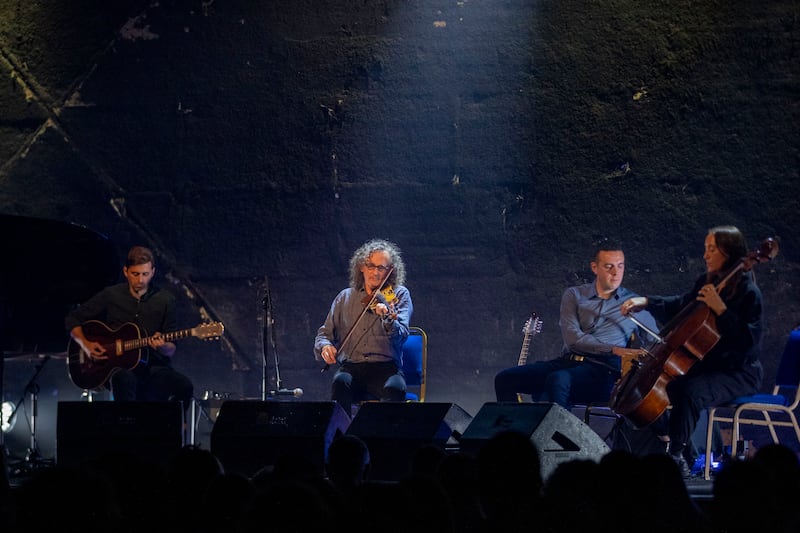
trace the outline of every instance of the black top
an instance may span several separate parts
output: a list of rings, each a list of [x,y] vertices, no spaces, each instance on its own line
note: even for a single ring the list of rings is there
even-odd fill
[[[718,343],[707,353],[703,359],[692,367],[691,372],[721,371],[732,373],[742,372],[744,378],[760,388],[763,371],[759,359],[763,329],[762,295],[750,272],[743,272],[731,294],[722,293],[727,309],[721,315],[716,317],[717,330],[721,337]],[[648,296],[648,309],[658,320],[666,322],[695,300],[700,288],[708,283],[705,274],[697,279],[692,289],[683,295],[666,297],[660,296]]]
[[[127,283],[120,283],[104,289],[67,315],[64,322],[68,331],[90,320],[100,320],[112,329],[116,329],[126,323],[133,323],[139,326],[143,336],[150,336],[157,332],[168,333],[176,330],[175,298],[172,293],[152,286],[139,300],[131,294]],[[169,364],[169,358],[149,350],[150,364],[156,363]]]

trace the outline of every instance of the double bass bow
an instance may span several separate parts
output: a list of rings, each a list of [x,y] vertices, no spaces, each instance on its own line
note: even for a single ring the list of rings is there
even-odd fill
[[[356,327],[370,310],[374,311],[378,303],[383,303],[389,307],[392,318],[396,317],[396,313],[392,316],[391,300],[395,298],[393,289],[391,285],[386,285],[394,270],[393,266],[388,269],[385,277],[377,288],[373,292],[370,299],[365,298],[363,302],[364,306],[361,312],[350,328],[345,336],[336,348],[337,353],[343,348],[352,335]],[[326,372],[332,364],[326,364],[321,370],[321,372]]]
[[[633,362],[632,369],[616,383],[612,391],[610,405],[613,411],[629,419],[639,428],[647,426],[661,416],[670,403],[666,390],[667,385],[675,378],[685,374],[697,362],[701,360],[711,351],[721,338],[716,325],[716,316],[706,304],[694,301],[685,307],[656,334],[648,330],[657,340],[655,344],[644,351],[643,355]],[[778,252],[778,244],[774,239],[768,238],[762,242],[758,250],[751,252],[731,267],[714,289],[721,295],[736,274],[750,270],[753,265],[774,259]],[[630,316],[640,326],[644,326]]]

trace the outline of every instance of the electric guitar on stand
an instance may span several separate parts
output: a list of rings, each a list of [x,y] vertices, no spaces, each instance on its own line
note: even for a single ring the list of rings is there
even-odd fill
[[[142,337],[140,328],[136,324],[126,323],[116,329],[112,329],[101,321],[91,320],[82,325],[84,334],[88,340],[100,343],[106,350],[105,359],[92,358],[71,338],[67,350],[67,360],[69,377],[75,385],[88,391],[102,387],[117,370],[124,369],[130,370],[136,367],[141,359],[142,349],[147,348],[152,337]],[[168,342],[191,337],[197,337],[204,340],[217,339],[224,334],[224,325],[220,322],[211,322],[198,324],[196,327],[162,334],[163,339]]]
[[[526,365],[529,352],[531,340],[536,335],[540,333],[543,325],[542,321],[534,311],[525,323],[523,329],[524,336],[518,360],[518,366]],[[522,403],[523,401],[522,394],[517,394],[518,402]]]

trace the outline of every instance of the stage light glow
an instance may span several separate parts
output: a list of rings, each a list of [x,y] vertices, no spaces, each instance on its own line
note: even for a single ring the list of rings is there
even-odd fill
[[[0,428],[4,433],[10,432],[13,428],[16,421],[16,416],[14,419],[10,420],[12,414],[14,409],[14,404],[8,401],[2,402],[2,425]]]

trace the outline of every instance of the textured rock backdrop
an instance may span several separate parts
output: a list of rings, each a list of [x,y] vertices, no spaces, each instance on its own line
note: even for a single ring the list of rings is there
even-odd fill
[[[626,286],[645,293],[680,293],[703,270],[702,243],[707,227],[725,222],[741,226],[754,248],[764,236],[781,237],[781,256],[757,270],[768,308],[764,357],[769,381],[788,330],[800,321],[798,294],[798,105],[800,21],[796,2],[704,1],[385,0],[27,1],[0,0],[0,153],[0,212],[74,222],[109,236],[121,252],[140,242],[160,254],[160,278],[181,297],[181,321],[189,327],[206,315],[226,322],[226,342],[207,344],[191,341],[180,347],[177,365],[193,378],[197,388],[258,398],[262,384],[263,298],[268,294],[273,305],[275,350],[268,349],[267,388],[275,388],[274,356],[279,356],[282,386],[304,388],[308,399],[327,399],[330,375],[321,375],[311,353],[313,336],[336,292],[346,285],[348,256],[362,241],[378,235],[395,241],[404,249],[415,308],[413,323],[426,329],[430,337],[429,400],[456,402],[472,414],[492,396],[495,371],[516,363],[524,322],[533,310],[544,318],[544,331],[533,343],[533,360],[558,353],[557,303],[564,287],[587,279],[590,244],[605,236],[622,237],[627,249]],[[61,262],[87,260],[80,257],[52,257],[53,276]],[[60,397],[77,393],[64,382]],[[22,368],[7,390],[29,372]]]

